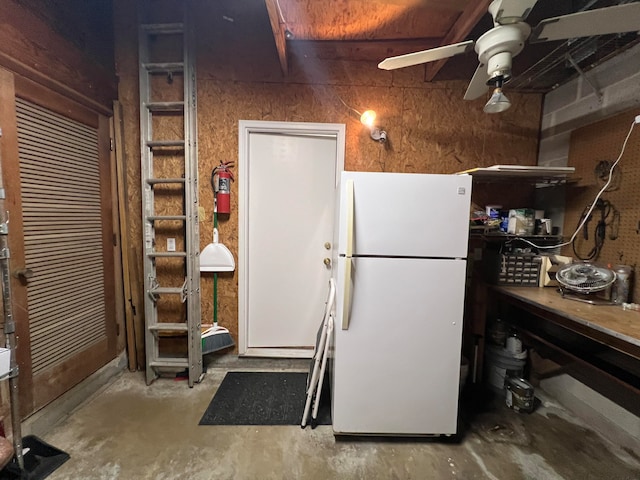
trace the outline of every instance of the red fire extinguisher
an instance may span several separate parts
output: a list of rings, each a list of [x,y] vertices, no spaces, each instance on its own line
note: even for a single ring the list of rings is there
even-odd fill
[[[230,213],[230,206],[231,182],[234,181],[234,177],[230,169],[233,165],[233,161],[225,162],[220,161],[220,165],[214,168],[211,179],[212,185],[214,189],[217,213],[228,214]]]

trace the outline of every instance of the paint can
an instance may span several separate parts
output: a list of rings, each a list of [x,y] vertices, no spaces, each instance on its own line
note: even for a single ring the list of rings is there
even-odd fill
[[[516,377],[505,377],[506,406],[520,412],[529,413],[533,411],[535,398],[534,395],[534,387],[524,379]]]

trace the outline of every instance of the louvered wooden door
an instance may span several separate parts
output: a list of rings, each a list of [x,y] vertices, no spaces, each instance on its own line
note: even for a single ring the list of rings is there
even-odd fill
[[[104,134],[99,117],[94,125],[85,124],[28,101],[16,98],[16,110],[24,248],[24,268],[30,278],[24,282],[27,294],[29,332],[30,370],[19,374],[28,376],[20,385],[31,387],[30,408],[23,408],[23,412],[35,411],[60,395],[115,357],[115,331],[111,253],[111,204],[109,197],[108,157],[104,159]]]

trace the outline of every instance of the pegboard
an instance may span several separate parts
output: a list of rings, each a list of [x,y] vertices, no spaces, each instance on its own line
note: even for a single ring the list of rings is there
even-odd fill
[[[634,267],[635,278],[632,296],[633,301],[640,302],[640,281],[637,276],[640,265],[640,223],[640,125],[636,125],[629,136],[625,150],[614,172],[612,186],[603,193],[601,199],[611,202],[612,210],[607,220],[606,237],[599,255],[595,261],[607,265],[626,264]],[[638,112],[635,109],[575,130],[571,135],[569,155],[569,165],[576,167],[576,176],[580,179],[577,185],[567,189],[564,231],[568,236],[575,231],[584,209],[592,203],[598,191],[604,186],[605,180],[596,176],[596,168],[600,162],[605,161],[611,164],[616,161],[622,150],[624,141]],[[585,239],[582,232],[577,236],[576,247],[578,253],[587,254],[594,245],[594,228],[601,215],[596,210],[588,226],[589,239]],[[572,246],[563,248],[563,254],[575,257]],[[619,212],[619,221],[614,220],[615,209]]]

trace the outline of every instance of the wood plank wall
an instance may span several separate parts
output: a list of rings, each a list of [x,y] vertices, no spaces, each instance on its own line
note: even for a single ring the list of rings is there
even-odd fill
[[[619,220],[615,220],[612,212],[607,219],[606,238],[597,261],[605,265],[625,264],[635,266],[636,274],[632,295],[633,302],[640,303],[640,285],[637,268],[640,263],[640,249],[638,243],[640,236],[640,124],[636,126],[629,137],[625,151],[615,171],[610,188],[605,191],[601,198],[611,203],[612,207],[619,212]],[[577,185],[567,187],[567,198],[564,231],[567,235],[573,233],[581,218],[584,209],[589,206],[606,181],[596,175],[596,168],[601,161],[613,163],[621,153],[623,144],[636,115],[640,112],[637,107],[629,111],[576,130],[572,133],[569,154],[569,166],[576,166],[576,176],[581,179]],[[588,225],[589,237],[586,241],[582,233],[576,238],[576,250],[584,257],[594,245],[594,228],[600,217],[597,209]],[[571,247],[565,247],[564,251],[566,255],[575,256]]]
[[[205,213],[201,217],[201,248],[211,241],[213,197],[209,181],[212,169],[220,161],[238,160],[238,120],[345,123],[347,136],[345,166],[349,170],[430,173],[451,173],[471,168],[496,164],[534,165],[536,161],[541,107],[541,96],[510,94],[513,107],[504,114],[490,116],[482,112],[483,100],[468,103],[462,100],[466,87],[466,81],[424,83],[424,68],[407,69],[391,73],[377,69],[375,62],[351,62],[343,60],[328,60],[290,51],[290,76],[282,77],[265,6],[262,0],[208,2],[201,0],[194,3],[198,43],[197,59],[200,201]],[[139,115],[136,12],[130,0],[114,0],[117,75],[126,135],[127,177],[131,195],[129,206],[131,243],[142,252],[139,146]],[[238,292],[236,273],[219,275],[219,321],[238,339]],[[232,189],[232,214],[219,222],[220,240],[238,257],[238,204],[236,185]],[[501,203],[507,194],[511,197],[504,205],[523,207],[532,198],[527,189],[507,187],[501,194],[490,188],[474,200],[480,204]],[[386,147],[372,141],[351,108],[361,111],[371,108],[377,111],[380,124],[388,133],[389,142]],[[212,280],[210,276],[202,276],[202,319],[212,319]],[[180,14],[167,14],[165,18],[176,20]]]
[[[101,43],[96,40],[84,45],[84,50],[74,45],[72,39],[93,37],[92,31],[97,27],[90,19],[101,17],[93,15],[85,15],[79,20],[76,12],[73,17],[66,18],[67,37],[60,35],[47,21],[55,17],[59,24],[61,14],[75,12],[74,8],[58,12],[56,4],[33,0],[28,1],[26,6],[17,0],[3,0],[0,21],[0,65],[20,75],[35,81],[58,93],[66,96],[102,113],[109,114],[116,91],[116,82],[113,63],[107,66],[98,61]],[[108,18],[101,19],[108,22]]]

